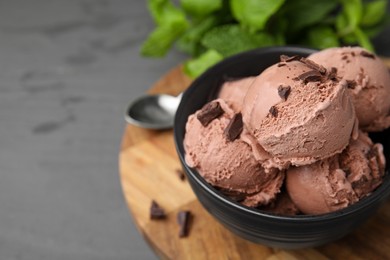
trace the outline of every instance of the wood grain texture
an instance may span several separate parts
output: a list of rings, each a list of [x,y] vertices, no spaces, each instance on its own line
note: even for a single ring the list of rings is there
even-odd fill
[[[271,260],[288,259],[390,259],[390,201],[386,202],[376,215],[354,232],[340,240],[320,247],[298,250],[280,250],[249,242],[231,233],[209,215],[205,209],[200,205],[187,182],[180,180],[176,173],[180,165],[174,146],[172,131],[150,131],[128,125],[123,136],[122,146],[119,158],[121,181],[125,198],[138,228],[159,257],[166,259],[267,259]],[[167,74],[151,89],[150,93],[167,93],[176,95],[185,89],[192,81],[183,75],[181,68],[177,67]],[[176,214],[181,210],[189,210],[194,214],[189,237],[185,238],[178,238],[179,227],[176,221]],[[167,218],[163,220],[150,220],[149,210],[152,199],[156,201],[167,211]],[[384,61],[390,68],[390,60]]]

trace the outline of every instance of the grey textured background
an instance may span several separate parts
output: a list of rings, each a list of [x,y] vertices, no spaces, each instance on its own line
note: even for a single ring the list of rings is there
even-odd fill
[[[0,0],[0,259],[155,259],[154,255],[135,229],[123,198],[118,174],[117,157],[124,126],[123,113],[129,101],[144,92],[162,75],[172,67],[180,63],[185,57],[173,52],[163,60],[143,59],[138,54],[139,46],[153,27],[145,6],[145,0]],[[380,53],[390,55],[389,29],[376,40]]]
[[[124,126],[123,113],[129,100],[143,93],[162,75],[170,68],[178,64],[184,58],[174,54],[163,60],[144,59],[138,56],[139,46],[153,26],[145,6],[145,1],[53,0],[0,0],[0,259],[155,259],[154,255],[136,231],[123,198],[118,174],[117,157]]]

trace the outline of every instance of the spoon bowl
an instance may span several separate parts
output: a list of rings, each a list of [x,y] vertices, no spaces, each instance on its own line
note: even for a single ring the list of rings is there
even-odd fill
[[[126,112],[125,116],[125,120],[129,123],[143,128],[159,130],[172,128],[173,126],[175,114],[181,99],[181,94],[177,97],[165,94],[156,94],[154,95],[148,95],[142,96],[131,102]]]

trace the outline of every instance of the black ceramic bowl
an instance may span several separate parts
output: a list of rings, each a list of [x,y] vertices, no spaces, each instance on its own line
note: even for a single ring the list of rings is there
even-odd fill
[[[226,78],[238,78],[248,76],[257,75],[266,68],[279,61],[280,54],[307,56],[315,50],[295,47],[270,47],[242,53],[227,59],[214,66],[194,81],[184,94],[176,115],[174,129],[174,136],[178,154],[191,186],[200,202],[212,216],[234,233],[250,241],[274,247],[294,249],[321,245],[340,238],[349,233],[374,214],[380,205],[386,200],[390,193],[390,177],[387,173],[382,185],[373,193],[355,204],[344,209],[331,213],[318,215],[280,216],[244,206],[230,199],[214,188],[203,179],[196,170],[187,166],[184,157],[183,139],[185,134],[185,126],[188,116],[198,110],[206,103],[215,97],[221,85]],[[389,154],[390,145],[386,138],[388,131],[372,136],[374,140],[382,142],[385,147],[386,156],[389,162]]]

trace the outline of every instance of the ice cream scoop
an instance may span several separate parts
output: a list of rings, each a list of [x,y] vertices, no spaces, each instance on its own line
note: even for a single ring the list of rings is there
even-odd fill
[[[309,56],[310,59],[328,68],[335,67],[339,76],[348,82],[348,91],[352,98],[355,108],[357,117],[359,121],[359,126],[366,131],[380,131],[390,126],[390,75],[387,68],[380,58],[360,47],[342,47],[340,48],[332,48],[323,50],[315,53]]]
[[[251,84],[245,97],[242,112],[245,125],[248,134],[244,134],[243,139],[251,145],[257,159],[267,168],[276,167],[283,170],[291,165],[306,165],[339,153],[347,146],[352,135],[358,131],[354,128],[356,120],[355,112],[350,98],[346,91],[346,82],[337,79],[334,71],[327,70],[323,67],[308,60],[297,57],[288,58],[270,67],[261,73]]]
[[[248,89],[253,82],[255,78],[256,77],[245,77],[245,78],[227,81],[222,85],[218,95],[218,97],[222,99],[231,106],[233,110],[237,112],[241,111],[244,100],[246,94]]]
[[[201,176],[212,185],[224,193],[248,206],[257,206],[267,204],[274,199],[280,188],[284,180],[284,173],[276,169],[265,172],[261,166],[255,159],[252,153],[250,146],[244,142],[239,137],[232,141],[225,137],[225,133],[226,129],[235,113],[223,100],[219,99],[212,102],[217,103],[221,106],[224,113],[209,122],[203,120],[199,120],[199,115],[202,111],[201,110],[190,116],[186,125],[186,135],[184,141],[184,146],[186,151],[185,158],[187,164],[191,167],[196,168]]]
[[[365,133],[360,132],[357,140],[353,140],[342,154],[304,166],[289,168],[286,174],[286,184],[287,190],[292,200],[299,209],[306,214],[322,214],[344,208],[356,202],[363,197],[368,195],[381,184],[384,174],[385,158],[383,154],[383,148],[381,144],[373,144],[370,138]]]

